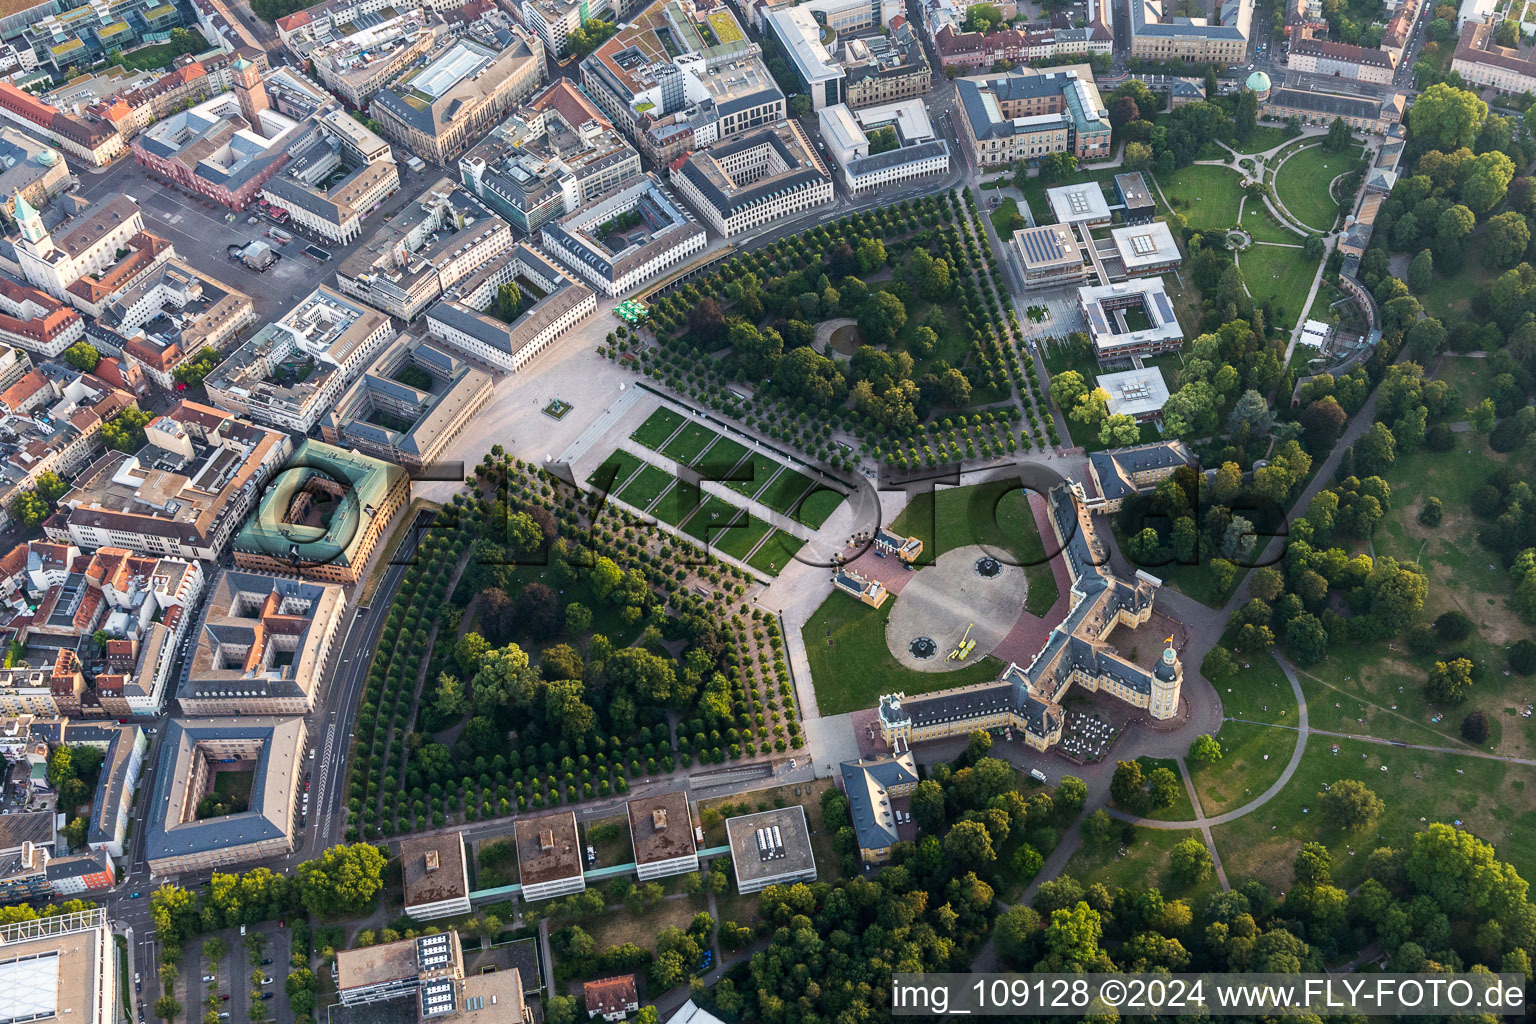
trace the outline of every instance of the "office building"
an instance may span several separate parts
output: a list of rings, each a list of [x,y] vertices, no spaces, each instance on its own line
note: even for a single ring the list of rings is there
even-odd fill
[[[493,377],[456,353],[454,347],[429,336],[398,337],[335,404],[323,413],[320,425],[322,438],[328,443],[398,463],[414,473],[435,462],[494,395]]]
[[[1396,73],[1396,62],[1389,52],[1381,49],[1361,47],[1319,38],[1305,38],[1295,41],[1288,59],[1288,67],[1292,70],[1353,79],[1383,85],[1391,84]]]
[[[541,231],[543,247],[597,289],[610,296],[623,295],[685,263],[704,250],[707,233],[675,199],[654,175],[646,174],[611,192],[596,198],[592,204],[544,225]]]
[[[843,42],[841,61],[844,72],[844,101],[852,109],[881,105],[925,95],[931,87],[933,71],[924,52],[921,38],[904,16],[896,16],[890,20],[888,34],[876,34],[852,37]]]
[[[717,144],[688,157],[679,165],[674,165],[669,178],[680,194],[716,232],[731,239],[765,224],[796,220],[798,215],[830,203],[835,197],[831,178],[797,121],[790,120]]]
[[[1171,231],[1163,220],[1111,229],[1111,247],[1098,246],[1101,258],[1105,258],[1106,269],[1112,280],[1120,276],[1141,277],[1157,275],[1176,269],[1182,262],[1182,254]]]
[[[402,320],[414,320],[448,290],[513,244],[510,225],[490,211],[462,185],[440,176],[410,205],[397,212],[392,220],[377,227],[372,236],[337,265],[338,290]]]
[[[560,78],[459,159],[459,171],[466,188],[520,232],[535,233],[548,221],[572,212],[641,174],[640,156],[611,125],[596,106],[568,79]]]
[[[1096,386],[1108,394],[1107,408],[1109,415],[1129,415],[1141,422],[1155,422],[1161,419],[1161,411],[1169,397],[1169,390],[1159,367],[1145,367],[1096,376]]]
[[[918,781],[917,767],[910,749],[898,754],[870,760],[860,759],[843,762],[840,766],[840,783],[847,799],[861,861],[868,865],[889,862],[893,845],[900,840],[898,829],[900,819],[894,801],[910,796]]]
[[[434,338],[483,365],[506,372],[518,372],[566,332],[596,312],[595,294],[529,245],[518,243],[496,257],[427,311],[427,328]],[[509,323],[487,312],[505,285],[516,286],[527,304]]]
[[[701,16],[682,0],[658,0],[625,25],[581,64],[581,88],[604,112],[615,127],[630,137],[642,155],[658,164],[668,163],[687,152],[785,118],[787,101],[761,60],[761,48],[747,38],[728,7],[720,6]]]
[[[1102,366],[1126,363],[1138,357],[1149,357],[1178,351],[1183,341],[1183,335],[1161,277],[1154,277],[1079,288],[1078,299],[1098,363]]]
[[[1112,215],[1102,189],[1097,182],[1091,182],[1048,188],[1046,192],[1047,202],[1057,224],[1093,228],[1107,227],[1111,223]]]
[[[568,810],[535,817],[525,816],[516,819],[514,829],[523,899],[530,903],[586,890],[586,880],[583,872],[579,837],[574,812]]]
[[[1086,279],[1092,267],[1072,228],[1066,225],[1042,225],[1032,228],[1023,228],[1015,231],[1011,241],[1013,254],[1018,262],[1026,288],[1059,286],[1076,284]]]
[[[569,37],[572,32],[586,24],[587,20],[602,18],[611,22],[617,20],[614,0],[542,0],[522,0],[520,7],[521,20],[557,58],[567,55]]]
[[[157,122],[136,137],[131,147],[136,160],[152,175],[231,210],[243,210],[257,199],[264,185],[281,171],[290,159],[290,150],[305,130],[299,123],[270,106],[254,65],[246,63],[250,86],[223,93]]]
[[[950,168],[950,155],[946,141],[936,137],[921,100],[910,100],[852,111],[844,103],[826,107],[817,114],[830,159],[840,167],[846,187],[856,193],[947,173]],[[883,128],[894,134],[896,146],[873,154],[869,132],[880,132]]]
[[[824,27],[807,5],[768,10],[765,15],[766,31],[772,35],[787,58],[803,93],[811,98],[814,111],[843,102],[845,72],[823,42]]]
[[[346,244],[361,236],[365,216],[400,186],[399,172],[387,143],[338,108],[316,118],[313,123],[321,129],[296,148],[281,173],[264,184],[260,193],[267,202],[289,213],[292,224],[334,244]]]
[[[66,154],[91,167],[104,167],[124,152],[126,141],[115,124],[93,112],[77,114],[61,110],[8,81],[0,82],[0,117],[56,145]]]
[[[1089,458],[1089,480],[1095,493],[1087,497],[1089,511],[1111,515],[1117,512],[1127,496],[1133,493],[1148,493],[1182,467],[1197,467],[1197,460],[1185,444],[1177,439],[1093,453]]]
[[[626,805],[638,879],[649,881],[672,875],[694,872],[700,868],[687,792],[680,790],[631,800]]]
[[[1217,20],[1170,16],[1161,0],[1132,0],[1129,4],[1131,45],[1130,55],[1140,60],[1208,64],[1234,64],[1245,61],[1252,26],[1254,0],[1221,0]]]
[[[317,692],[340,634],[348,603],[341,586],[226,568],[215,579],[191,634],[190,651],[183,658],[187,665],[176,695],[182,715],[198,717],[307,714],[314,709]]]
[[[303,717],[170,718],[162,738],[154,786],[146,814],[145,854],[150,870],[157,878],[230,866],[292,853],[307,734]],[[249,794],[246,809],[205,818],[221,772],[249,775]]]
[[[798,882],[811,882],[816,880],[816,867],[804,808],[797,804],[726,819],[726,827],[738,893],[744,895],[761,891],[771,885],[791,885]]]
[[[425,161],[446,167],[485,131],[503,119],[508,111],[531,95],[547,78],[542,41],[515,27],[510,41],[499,51],[476,38],[459,38],[442,50],[432,54],[373,97],[368,110],[379,123],[384,135]]]
[[[1123,207],[1122,214],[1126,224],[1133,225],[1145,223],[1155,218],[1156,206],[1144,176],[1139,172],[1127,172],[1115,175],[1115,189],[1119,204]]]
[[[404,896],[404,911],[406,916],[418,921],[471,913],[466,850],[462,834],[454,832],[449,834],[405,839],[401,845],[401,854]]]
[[[397,465],[306,438],[263,492],[255,511],[236,534],[232,544],[236,566],[264,573],[285,573],[336,584],[352,584],[360,580],[376,545],[386,534],[395,515],[410,499],[410,476]]]
[[[1467,82],[1496,89],[1501,93],[1516,95],[1536,90],[1536,61],[1516,48],[1499,46],[1494,40],[1496,25],[1470,21],[1462,28],[1450,67]]]
[[[0,197],[10,198],[20,192],[35,208],[43,208],[52,199],[73,186],[74,177],[63,154],[57,148],[46,145],[10,124],[0,124]]]
[[[977,166],[994,167],[1025,161],[1034,163],[1050,153],[1064,152],[1086,161],[1109,157],[1112,126],[1088,65],[1077,65],[956,79],[958,135]]]
[[[389,316],[321,285],[278,320],[263,327],[230,354],[204,381],[210,401],[216,406],[254,422],[301,434],[310,432],[351,383],[396,334]]]

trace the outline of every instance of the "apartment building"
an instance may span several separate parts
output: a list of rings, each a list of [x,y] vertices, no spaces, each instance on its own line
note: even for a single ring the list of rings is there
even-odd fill
[[[261,487],[292,451],[288,436],[245,422],[224,411],[183,400],[145,426],[147,444],[136,453],[110,452],[91,464],[60,502],[60,510],[43,524],[50,539],[90,549],[116,545],[143,553],[209,560],[217,559],[254,503]]]
[[[93,113],[76,114],[63,111],[18,88],[10,82],[0,82],[0,117],[10,121],[53,142],[70,155],[93,167],[104,167],[124,153],[126,142],[115,124]]]
[[[124,362],[165,390],[176,389],[175,370],[208,348],[218,350],[243,329],[256,321],[255,311],[251,296],[181,261],[171,258],[132,288],[122,292],[105,307],[89,338],[100,351],[121,356]]]
[[[519,10],[522,21],[556,57],[566,56],[569,35],[592,19],[617,20],[614,0],[598,0],[594,3],[589,0],[522,0]]]
[[[523,899],[530,903],[586,890],[580,847],[580,838],[574,813],[568,810],[540,816],[519,816],[514,823],[514,839],[517,850]]]
[[[797,122],[790,120],[723,142],[693,154],[671,170],[671,181],[681,195],[718,233],[732,238],[763,224],[788,219],[833,201],[832,179]]]
[[[47,293],[0,275],[0,341],[9,346],[20,348],[42,359],[56,358],[85,335],[85,322],[80,313]]]
[[[678,790],[627,801],[627,813],[638,878],[642,881],[649,881],[672,875],[699,871],[699,861],[688,797],[686,791]]]
[[[471,913],[467,866],[468,860],[462,833],[454,832],[444,835],[404,839],[401,845],[401,857],[405,915],[414,920],[420,921]]]

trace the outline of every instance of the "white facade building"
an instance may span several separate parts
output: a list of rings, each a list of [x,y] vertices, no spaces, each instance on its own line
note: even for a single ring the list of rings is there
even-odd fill
[[[692,154],[671,172],[671,180],[681,194],[718,233],[731,238],[764,224],[783,220],[830,203],[834,197],[833,181],[796,121],[784,121]]]
[[[706,232],[671,196],[654,175],[646,174],[596,200],[593,204],[544,225],[541,231],[544,247],[598,289],[611,296],[623,295],[703,252],[707,242]],[[616,249],[610,247],[601,229],[625,214],[639,213],[642,223],[623,237],[627,243]]]

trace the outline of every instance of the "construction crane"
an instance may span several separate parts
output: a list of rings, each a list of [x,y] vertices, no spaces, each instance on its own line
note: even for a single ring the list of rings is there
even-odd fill
[[[970,623],[961,640],[949,654],[948,660],[962,660],[975,648],[975,641],[968,641],[969,634],[975,623]]]

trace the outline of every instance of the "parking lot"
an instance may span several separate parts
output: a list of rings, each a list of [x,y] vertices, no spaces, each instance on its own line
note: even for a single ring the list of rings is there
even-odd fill
[[[366,218],[362,238],[344,247],[309,234],[289,221],[280,228],[294,237],[287,245],[279,245],[265,233],[276,225],[262,216],[254,226],[246,221],[260,212],[254,207],[227,220],[230,211],[210,201],[192,196],[161,180],[151,178],[134,160],[126,157],[99,174],[82,173],[79,193],[98,203],[119,192],[133,197],[142,209],[146,230],[172,241],[181,260],[252,296],[258,324],[271,322],[290,310],[298,299],[322,284],[335,285],[335,268],[343,257],[370,235],[389,216],[411,202],[429,182],[428,175],[402,172],[402,186]],[[269,240],[280,259],[262,274],[229,259],[228,246],[242,246],[255,239]],[[311,243],[324,249],[332,258],[324,263],[305,256],[302,251]]]
[[[220,1021],[229,1024],[246,1024],[251,1018],[252,971],[259,970],[273,982],[259,987],[262,994],[271,993],[271,998],[260,1000],[265,1012],[261,1020],[281,1024],[292,1024],[294,1016],[289,1007],[284,982],[290,971],[290,932],[274,921],[246,926],[247,935],[243,938],[238,927],[192,937],[186,950],[176,988],[176,997],[183,1007],[183,1020],[200,1021],[208,1009],[203,1003],[210,993],[218,995]],[[228,949],[216,962],[203,956],[204,942],[215,937],[223,941]],[[262,941],[261,956],[253,958],[247,943],[254,940]],[[215,982],[202,981],[207,976],[215,977]]]

